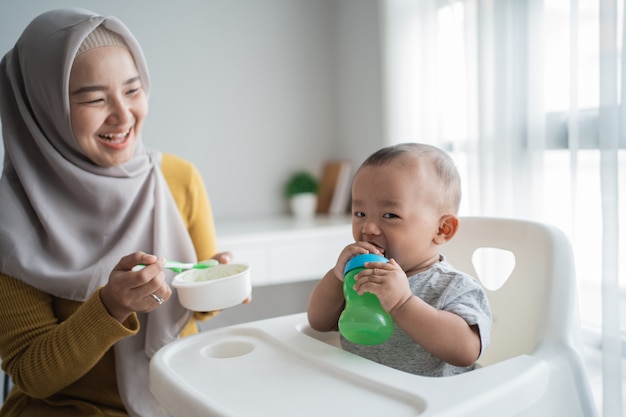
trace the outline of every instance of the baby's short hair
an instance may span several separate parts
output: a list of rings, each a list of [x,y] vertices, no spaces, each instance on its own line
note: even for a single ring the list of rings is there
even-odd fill
[[[431,145],[419,143],[403,143],[382,148],[372,154],[362,163],[361,167],[366,166],[377,166],[384,165],[391,162],[399,157],[408,153],[412,154],[420,158],[426,158],[431,162],[433,167],[445,190],[442,196],[442,201],[444,208],[453,210],[454,214],[458,213],[461,197],[461,186],[460,175],[454,162],[449,154],[437,147]]]

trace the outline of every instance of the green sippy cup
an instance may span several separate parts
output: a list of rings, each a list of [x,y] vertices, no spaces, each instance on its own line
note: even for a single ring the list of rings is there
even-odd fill
[[[355,284],[355,275],[365,269],[364,262],[389,262],[387,258],[374,254],[362,254],[356,256],[349,261],[344,268],[344,281],[343,290],[346,304],[338,323],[339,331],[350,342],[363,345],[376,345],[384,342],[393,334],[393,324],[390,314],[383,309],[377,296],[371,293],[358,294],[353,288]]]

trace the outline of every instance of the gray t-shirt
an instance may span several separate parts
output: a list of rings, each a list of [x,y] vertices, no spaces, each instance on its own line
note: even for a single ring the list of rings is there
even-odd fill
[[[441,256],[440,261],[427,270],[409,277],[409,282],[412,293],[437,309],[451,312],[460,316],[470,325],[477,325],[480,334],[482,354],[489,344],[492,321],[491,313],[487,297],[485,292],[477,279],[453,267]],[[426,351],[394,322],[394,331],[390,339],[380,345],[361,345],[350,342],[341,335],[341,344],[343,349],[376,362],[410,373],[426,376],[449,376],[465,372],[477,368],[477,363],[467,367],[459,367],[448,364]]]

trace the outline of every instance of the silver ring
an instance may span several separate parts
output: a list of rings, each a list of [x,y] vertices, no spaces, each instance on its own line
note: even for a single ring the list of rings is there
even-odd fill
[[[150,295],[159,305],[163,304],[164,301],[165,300],[154,293],[151,293]]]

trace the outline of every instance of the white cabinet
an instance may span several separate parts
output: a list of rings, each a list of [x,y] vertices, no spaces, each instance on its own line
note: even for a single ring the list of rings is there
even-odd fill
[[[219,251],[231,251],[234,256],[233,262],[248,263],[251,267],[252,282],[254,286],[319,279],[334,265],[342,249],[353,241],[349,216],[319,216],[310,220],[298,220],[290,216],[280,216],[249,220],[226,220],[216,221]]]

